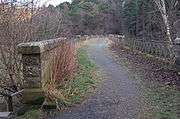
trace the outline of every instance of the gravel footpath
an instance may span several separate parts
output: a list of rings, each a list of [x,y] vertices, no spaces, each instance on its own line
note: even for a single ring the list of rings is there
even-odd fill
[[[108,54],[108,49],[107,47],[108,45],[106,41],[107,39],[101,40],[103,39],[91,39],[93,40],[89,41],[87,50],[91,59],[98,65],[103,72],[107,75],[108,79],[103,81],[94,94],[87,99],[84,103],[77,107],[71,107],[73,108],[58,113],[54,118],[57,119],[136,119],[138,118],[141,107],[141,102],[138,83],[130,77],[128,73],[121,65],[116,63],[111,55]]]

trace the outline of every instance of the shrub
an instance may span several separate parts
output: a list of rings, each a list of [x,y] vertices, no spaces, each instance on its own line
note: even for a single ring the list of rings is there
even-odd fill
[[[75,71],[77,66],[76,63],[76,53],[74,44],[70,43],[71,42],[62,41],[62,42],[59,47],[55,50],[54,55],[52,62],[52,80],[55,80],[56,83],[61,83],[67,80],[72,79],[72,77]]]
[[[47,82],[46,81],[44,86],[43,86],[45,90],[46,95],[46,99],[49,101],[54,101],[56,102],[60,100],[66,103],[68,103],[67,102],[64,96],[60,90],[59,89],[60,86],[64,84],[67,80],[71,80],[73,77],[77,67],[76,58],[76,52],[74,44],[69,42],[63,41],[62,41],[60,45],[53,51],[51,56],[52,56],[48,66],[45,73],[45,77]]]

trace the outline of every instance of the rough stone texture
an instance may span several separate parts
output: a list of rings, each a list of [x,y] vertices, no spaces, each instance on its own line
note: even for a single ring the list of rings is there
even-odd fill
[[[40,58],[40,54],[32,54],[26,55],[28,54],[24,54],[22,55],[23,69],[23,73],[24,81],[23,79],[24,83],[24,88],[34,88],[41,87],[41,69]]]
[[[43,78],[46,68],[47,66],[48,68],[48,62],[50,62],[51,55],[54,50],[58,47],[62,40],[64,40],[67,38],[59,38],[57,39],[53,39],[37,42],[22,43],[18,45],[18,51],[21,55],[22,53],[23,74],[24,80],[24,88],[41,88],[44,77]]]
[[[23,73],[23,77],[24,89],[26,89],[23,94],[23,100],[26,104],[37,99],[36,98],[40,96],[41,97],[44,95],[42,89],[43,86],[47,80],[47,78],[46,74],[50,73],[48,71],[50,67],[50,63],[52,62],[52,58],[54,53],[59,46],[62,41],[62,40],[66,40],[66,38],[59,38],[57,39],[51,39],[49,40],[36,42],[22,43],[18,45],[18,51],[22,56]]]

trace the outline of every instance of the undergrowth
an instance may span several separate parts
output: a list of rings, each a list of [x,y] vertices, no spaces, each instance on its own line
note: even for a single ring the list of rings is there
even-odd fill
[[[144,93],[144,95],[148,102],[150,106],[153,110],[151,113],[147,112],[146,111],[146,115],[149,115],[149,117],[153,117],[153,119],[179,119],[178,116],[179,112],[180,113],[179,107],[180,101],[179,103],[180,96],[180,92],[175,88],[174,88],[171,86],[159,84],[156,82],[152,84],[151,87],[143,87],[145,88]],[[147,119],[149,119],[148,117]]]
[[[40,112],[41,112],[39,108],[35,106],[31,106],[29,105],[26,107],[24,107],[24,111],[27,111],[25,112],[22,111],[18,113],[20,114],[16,114],[19,116],[15,118],[18,119],[39,119],[40,117]]]

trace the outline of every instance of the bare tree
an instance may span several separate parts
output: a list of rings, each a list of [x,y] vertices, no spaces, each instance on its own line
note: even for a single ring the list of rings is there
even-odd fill
[[[32,33],[36,31],[32,31],[32,27],[29,27],[33,25],[31,21],[34,14],[30,11],[34,11],[31,5],[31,2],[27,1],[20,1],[10,0],[12,1],[6,0],[1,0],[0,5],[0,38],[1,36],[0,43],[0,95],[6,96],[10,94],[18,91],[22,86],[22,76],[21,71],[22,69],[21,64],[20,57],[17,53],[16,47],[19,43],[29,41],[33,38]]]
[[[165,0],[153,0],[160,12],[164,22],[166,28],[166,32],[168,40],[172,45],[172,40],[170,32],[170,26],[168,18],[168,16],[166,8]]]

